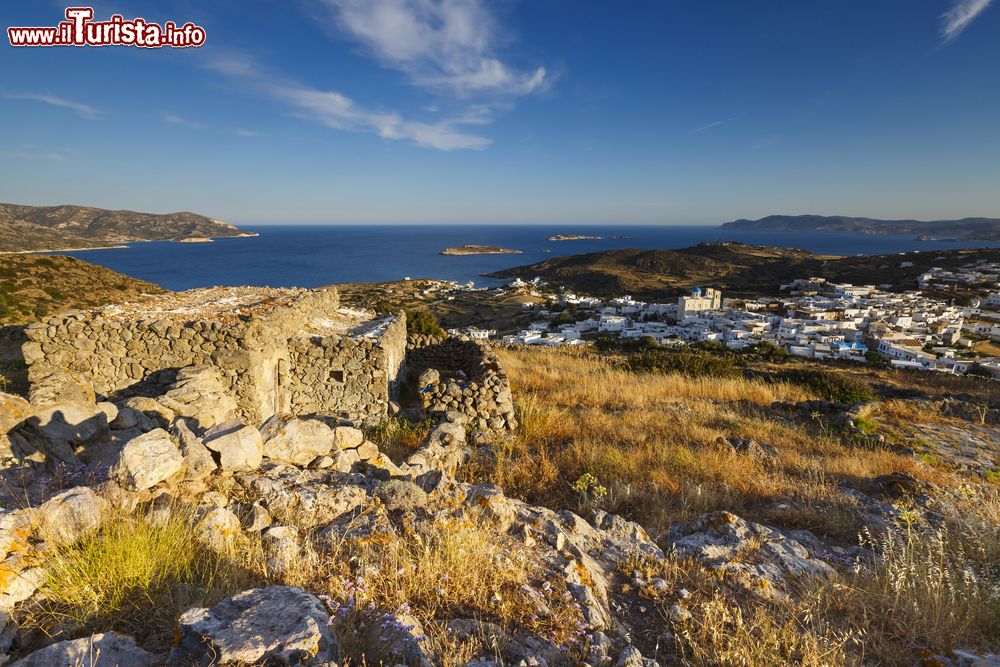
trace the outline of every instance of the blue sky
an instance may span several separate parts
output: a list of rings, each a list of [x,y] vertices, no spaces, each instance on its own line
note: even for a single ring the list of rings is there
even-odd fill
[[[702,224],[781,212],[929,218],[1000,215],[1000,4],[985,0],[656,0],[621,3],[581,0],[219,0],[99,1],[96,16],[198,23],[207,30],[207,45],[198,49],[75,48],[21,49],[0,45],[0,201],[33,204],[73,203],[160,212],[189,209],[236,223],[496,222]],[[56,25],[65,6],[41,0],[4,4],[3,26]]]

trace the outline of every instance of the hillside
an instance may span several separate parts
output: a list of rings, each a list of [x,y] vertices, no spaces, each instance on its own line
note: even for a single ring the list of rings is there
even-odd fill
[[[914,235],[921,239],[953,239],[973,241],[1000,241],[1000,219],[979,217],[956,220],[923,221],[913,220],[883,220],[859,217],[804,215],[791,216],[785,215],[774,215],[755,220],[742,219],[722,224],[724,229],[783,232],[836,232],[878,235]]]
[[[802,250],[754,246],[738,243],[704,243],[689,248],[674,250],[652,250],[626,249],[553,258],[542,262],[489,274],[490,277],[530,279],[536,277],[561,286],[596,296],[616,296],[628,294],[645,299],[666,298],[695,286],[718,286],[732,293],[749,295],[775,293],[781,283],[798,278],[812,276],[860,284],[892,283],[898,289],[914,288],[916,277],[933,266],[952,267],[980,259],[1000,260],[1000,249],[963,250],[842,257],[821,256]],[[903,261],[913,266],[901,267]]]
[[[6,255],[0,263],[0,325],[24,322],[63,310],[94,307],[114,302],[129,300],[143,293],[154,293],[164,291],[156,285],[120,274],[105,268],[70,257],[29,255]]]
[[[100,247],[132,241],[155,240],[179,240],[192,237],[229,237],[250,235],[236,227],[201,215],[187,212],[163,214],[154,214],[129,211],[117,211],[69,205],[42,207],[0,204],[0,252]]]

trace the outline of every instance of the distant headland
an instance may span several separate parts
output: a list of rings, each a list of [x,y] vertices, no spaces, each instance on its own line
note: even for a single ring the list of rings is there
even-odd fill
[[[782,232],[832,232],[877,235],[912,235],[919,240],[933,240],[944,237],[961,241],[1000,241],[1000,219],[979,217],[950,220],[925,221],[913,220],[884,220],[860,217],[808,215],[772,215],[756,220],[741,219],[723,224],[722,228],[736,230]]]
[[[187,212],[155,214],[123,210],[117,211],[72,205],[42,207],[10,204],[0,204],[0,252],[7,253],[119,247],[128,242],[163,240],[199,242],[221,237],[242,237],[257,236],[233,225],[198,214]]]

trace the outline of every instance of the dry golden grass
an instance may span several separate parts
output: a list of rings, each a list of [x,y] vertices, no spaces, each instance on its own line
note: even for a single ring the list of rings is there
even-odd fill
[[[902,508],[899,530],[875,536],[866,533],[862,543],[870,558],[870,566],[859,573],[854,580],[855,589],[848,598],[855,609],[864,610],[867,631],[880,641],[870,642],[872,654],[885,664],[906,664],[905,646],[923,646],[945,651],[970,646],[984,646],[995,649],[1000,645],[1000,493],[984,489],[982,494],[960,503],[944,521],[931,526],[919,509]]]
[[[473,656],[492,652],[487,641],[459,641],[443,628],[443,622],[455,618],[479,619],[496,625],[506,632],[544,636],[559,645],[572,645],[582,633],[582,612],[566,588],[565,580],[546,577],[536,554],[492,530],[470,522],[443,519],[419,530],[396,538],[369,540],[346,540],[327,557],[329,562],[352,564],[340,577],[329,576],[335,569],[319,568],[315,589],[326,588],[331,598],[338,603],[334,616],[345,619],[339,629],[347,655],[357,665],[363,656],[370,663],[385,650],[378,635],[366,630],[387,613],[411,615],[422,624],[430,649],[437,655],[438,664],[463,664]]]
[[[403,418],[390,418],[373,428],[369,429],[366,435],[378,446],[380,451],[397,464],[401,463],[424,443],[432,427],[432,422],[428,420],[417,424],[413,424]]]
[[[796,402],[814,398],[799,387],[740,379],[689,378],[681,375],[637,374],[620,369],[602,357],[574,350],[536,350],[500,351],[515,391],[521,426],[515,439],[497,448],[497,462],[470,467],[468,476],[497,483],[512,495],[552,507],[586,510],[571,484],[588,472],[608,489],[600,507],[638,521],[655,534],[675,521],[685,520],[711,510],[726,509],[791,528],[807,528],[821,534],[853,542],[858,531],[853,504],[836,489],[841,480],[858,480],[894,471],[906,471],[919,478],[940,482],[940,473],[893,452],[858,448],[822,423],[799,423],[770,416],[767,409],[775,401]],[[716,440],[733,437],[749,438],[778,448],[775,460],[756,458],[718,445]]]
[[[98,531],[70,545],[57,547],[45,556],[46,578],[41,588],[42,599],[23,623],[50,632],[62,627],[91,632],[117,631],[129,634],[146,645],[162,649],[168,647],[177,616],[192,606],[209,606],[228,596],[264,582],[259,550],[249,543],[234,544],[225,555],[212,551],[198,540],[194,517],[178,508],[169,518],[155,522],[142,514],[112,513]]]

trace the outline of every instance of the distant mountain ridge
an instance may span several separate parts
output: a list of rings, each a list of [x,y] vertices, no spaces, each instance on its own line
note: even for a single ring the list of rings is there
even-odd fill
[[[0,203],[0,252],[8,252],[100,247],[134,241],[163,240],[178,240],[194,237],[234,237],[252,235],[235,226],[194,213],[186,212],[154,214],[123,210],[117,211],[72,205],[41,207]]]
[[[916,235],[918,239],[953,238],[958,240],[981,241],[1000,241],[1000,219],[995,218],[975,217],[952,220],[922,221],[916,220],[885,220],[860,217],[808,215],[772,215],[756,220],[742,219],[726,223],[721,226],[726,229],[783,232],[836,232],[881,235]]]

